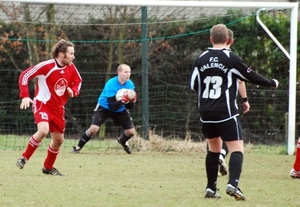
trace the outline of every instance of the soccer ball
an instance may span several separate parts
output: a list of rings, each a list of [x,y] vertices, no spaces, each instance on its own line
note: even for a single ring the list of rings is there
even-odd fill
[[[128,89],[123,88],[123,89],[118,90],[116,94],[116,100],[119,101],[121,100],[124,94]]]
[[[134,90],[130,89],[127,90],[127,91],[129,99],[131,100],[135,98],[136,96],[136,92]]]
[[[132,100],[134,97],[135,99],[136,93],[135,91],[131,89],[127,89],[123,88],[123,89],[118,90],[116,94],[116,96],[115,96],[117,101],[120,101],[125,93],[127,93],[130,100]]]

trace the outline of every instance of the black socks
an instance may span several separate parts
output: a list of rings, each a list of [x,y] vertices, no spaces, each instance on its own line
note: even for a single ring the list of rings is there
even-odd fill
[[[132,136],[129,137],[125,135],[124,131],[123,133],[119,140],[122,142],[120,143],[126,143]]]
[[[80,147],[81,150],[85,144],[92,138],[88,136],[87,136],[86,132],[84,132],[80,140],[79,141],[77,146]]]
[[[216,190],[217,179],[218,173],[219,161],[219,157],[220,153],[214,153],[210,151],[208,151],[206,158],[205,165],[206,163],[206,172],[208,181],[207,186],[207,188],[209,188],[214,191]]]
[[[238,151],[234,152],[232,152],[230,157],[229,164],[229,179],[228,184],[230,184],[237,188],[238,184],[242,170],[243,158],[243,153]]]

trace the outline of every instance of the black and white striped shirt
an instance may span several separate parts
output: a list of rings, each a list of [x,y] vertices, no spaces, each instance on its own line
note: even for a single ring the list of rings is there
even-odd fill
[[[276,83],[273,79],[268,79],[256,73],[244,63],[241,58],[228,49],[224,48],[221,49],[209,48],[195,59],[190,76],[190,83],[189,87],[193,90],[198,92],[198,106],[200,111],[201,121],[204,123],[219,123],[230,119],[238,115],[238,107],[236,102],[236,98],[238,94],[238,80],[240,79],[244,81],[267,87],[276,87]]]

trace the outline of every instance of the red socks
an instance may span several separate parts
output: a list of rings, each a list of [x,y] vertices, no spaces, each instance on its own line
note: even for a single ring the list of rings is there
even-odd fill
[[[296,152],[296,156],[294,164],[294,170],[296,171],[300,171],[300,143],[298,140],[297,145]]]
[[[39,141],[39,142],[34,139],[33,136],[32,136],[29,141],[28,144],[27,148],[25,150],[22,155],[24,157],[28,160],[30,159],[30,158],[37,148],[41,143],[41,141]]]
[[[47,156],[44,162],[44,168],[50,170],[52,169],[57,156],[59,152],[59,150],[55,150],[48,146],[48,149]],[[32,136],[29,141],[27,147],[23,153],[22,156],[28,160],[29,160],[35,151],[41,143],[41,141],[39,142],[34,139],[33,136]]]
[[[49,145],[48,147],[48,151],[47,156],[44,162],[44,168],[49,169],[47,170],[51,170],[52,169],[57,156],[59,152],[59,150],[56,150],[52,149]]]

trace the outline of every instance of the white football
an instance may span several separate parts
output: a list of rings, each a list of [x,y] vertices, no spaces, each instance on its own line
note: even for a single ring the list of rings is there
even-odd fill
[[[125,88],[118,90],[119,91],[115,94],[117,95],[115,96],[117,101],[120,101],[122,98],[125,92],[126,93],[127,93],[130,100],[131,100],[136,96],[136,92],[135,91],[131,89],[126,89]]]
[[[115,97],[117,101],[120,101],[122,98],[124,94],[128,89],[123,88],[123,89],[118,90]]]

